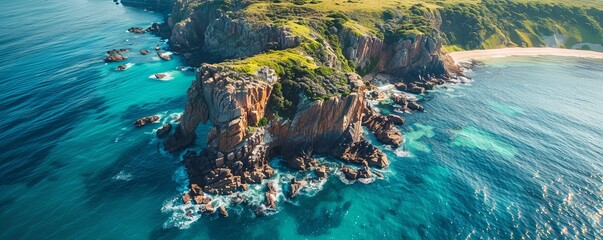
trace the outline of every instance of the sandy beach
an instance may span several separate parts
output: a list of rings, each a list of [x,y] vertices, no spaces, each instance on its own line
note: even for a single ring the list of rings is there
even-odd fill
[[[461,62],[469,60],[482,60],[486,59],[507,57],[514,56],[562,56],[575,57],[592,58],[603,59],[603,52],[599,52],[591,51],[570,49],[554,48],[503,48],[501,49],[478,50],[455,52],[448,54],[457,62]]]

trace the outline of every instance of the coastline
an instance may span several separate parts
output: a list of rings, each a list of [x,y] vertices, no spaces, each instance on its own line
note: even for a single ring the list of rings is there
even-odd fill
[[[499,49],[475,50],[467,51],[453,52],[448,54],[457,63],[473,60],[481,60],[514,56],[551,56],[574,57],[588,58],[603,59],[603,52],[597,52],[593,51],[572,49],[554,48],[503,48]]]

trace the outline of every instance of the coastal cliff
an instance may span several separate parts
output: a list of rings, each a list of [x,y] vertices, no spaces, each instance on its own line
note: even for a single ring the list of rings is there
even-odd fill
[[[327,170],[312,157],[318,154],[333,156],[345,162],[364,166],[358,171],[346,167],[343,174],[349,179],[372,176],[369,167],[385,168],[390,162],[383,152],[364,139],[365,127],[381,142],[395,148],[402,144],[404,137],[396,126],[404,123],[404,118],[397,115],[382,115],[372,108],[366,98],[381,99],[374,87],[375,80],[388,79],[401,93],[391,97],[401,112],[425,110],[417,102],[403,93],[422,94],[462,74],[461,70],[446,53],[444,44],[450,45],[461,39],[442,32],[441,28],[451,28],[450,21],[453,17],[448,4],[438,8],[421,4],[412,5],[402,8],[384,7],[378,11],[348,4],[344,7],[327,3],[308,3],[304,1],[237,1],[207,0],[187,1],[177,0],[167,24],[171,29],[170,43],[172,50],[180,53],[192,64],[200,66],[197,77],[188,91],[187,102],[181,123],[163,144],[169,152],[181,151],[192,145],[196,139],[206,137],[207,147],[198,153],[190,151],[183,157],[191,182],[207,193],[229,194],[249,187],[275,175],[269,164],[270,159],[281,155],[288,168],[303,171],[318,171],[323,177]],[[212,127],[207,136],[195,136],[197,125],[209,123]]]
[[[188,90],[186,107],[180,123],[172,134],[164,143],[166,150],[173,152],[180,151],[192,145],[197,138],[206,138],[208,147],[199,152],[187,151],[184,160],[191,182],[207,193],[226,194],[248,189],[249,184],[256,184],[275,175],[269,164],[270,159],[280,155],[289,168],[302,171],[318,171],[320,176],[327,175],[325,168],[313,157],[318,154],[332,156],[345,162],[367,167],[354,174],[354,169],[346,168],[346,176],[371,177],[369,167],[383,168],[389,166],[389,161],[383,152],[364,139],[364,127],[368,128],[378,140],[395,148],[403,142],[404,136],[395,126],[403,123],[403,118],[396,116],[382,116],[370,107],[366,98],[368,89],[372,87],[370,75],[384,74],[408,89],[422,93],[426,89],[419,86],[433,86],[442,82],[433,80],[457,76],[460,71],[442,50],[442,43],[438,39],[419,33],[390,41],[374,31],[365,30],[356,22],[344,16],[332,15],[326,20],[315,18],[323,13],[313,9],[304,7],[280,8],[271,5],[259,6],[249,1],[230,2],[210,1],[197,1],[194,6],[189,2],[177,1],[168,23],[172,30],[170,41],[173,50],[181,52],[192,63],[202,61],[215,63],[203,65],[198,69],[197,78]],[[291,11],[304,19],[280,21],[260,18],[264,7],[272,11]],[[196,126],[210,122],[212,127],[207,136],[196,136]]]
[[[313,101],[302,104],[292,119],[276,118],[264,126],[258,126],[264,117],[272,87],[277,80],[274,70],[263,67],[254,75],[237,72],[227,67],[205,64],[199,69],[198,78],[189,89],[185,113],[174,134],[165,143],[166,150],[175,151],[180,150],[194,142],[197,124],[211,122],[212,127],[207,137],[208,146],[200,153],[188,152],[184,158],[192,183],[197,184],[206,192],[228,194],[240,189],[247,189],[249,184],[260,183],[262,179],[273,177],[274,170],[268,165],[268,160],[275,155],[282,155],[289,167],[299,170],[308,170],[319,167],[317,162],[312,158],[313,154],[327,154],[349,162],[362,163],[378,167],[384,167],[390,164],[383,153],[362,138],[362,116],[365,105],[364,92],[366,87],[358,75],[352,73],[346,76],[353,86],[354,92],[345,97]]]

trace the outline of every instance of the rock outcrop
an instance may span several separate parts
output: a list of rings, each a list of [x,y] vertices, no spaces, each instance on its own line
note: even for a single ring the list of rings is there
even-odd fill
[[[127,49],[115,49],[105,52],[109,55],[103,59],[106,62],[119,62],[128,59],[128,57],[124,55],[123,54],[129,50]]]
[[[386,116],[376,113],[368,104],[365,108],[365,114],[363,118],[363,125],[370,129],[375,135],[375,136],[380,142],[397,147],[403,142],[403,137],[401,133],[395,126],[396,125],[392,119],[396,119],[394,117]]]
[[[243,74],[224,68],[208,65],[204,65],[200,70],[198,80],[193,83],[188,93],[188,102],[181,122],[172,136],[164,143],[167,150],[172,151],[177,151],[191,144],[195,138],[195,130],[198,124],[211,120],[213,126],[207,137],[208,148],[200,153],[189,152],[184,158],[192,182],[201,185],[205,192],[212,193],[228,194],[240,189],[246,190],[249,183],[260,183],[262,179],[272,177],[274,170],[268,165],[267,158],[268,145],[264,143],[265,131],[261,128],[251,133],[248,127],[256,126],[264,115],[266,105],[272,89],[271,79],[261,79],[255,76]]]
[[[366,166],[364,166],[357,170],[355,170],[347,166],[343,166],[341,170],[343,174],[346,179],[351,181],[361,179],[366,179],[370,178],[374,175],[373,174],[369,167],[365,165]]]
[[[160,120],[160,117],[158,116],[149,116],[147,117],[141,118],[136,120],[134,123],[135,126],[137,127],[141,127],[147,124],[148,123],[154,123]]]
[[[189,89],[187,105],[181,122],[175,130],[174,134],[163,143],[168,151],[178,151],[192,144],[196,137],[195,130],[198,124],[211,121],[212,127],[207,137],[208,147],[200,153],[189,152],[183,157],[191,182],[199,185],[204,192],[211,193],[227,194],[247,189],[249,184],[258,184],[263,179],[273,177],[274,171],[268,164],[269,157],[282,155],[285,160],[290,159],[308,158],[315,154],[327,154],[349,162],[360,163],[367,162],[370,166],[384,167],[389,164],[385,154],[362,138],[362,116],[365,106],[364,94],[365,86],[357,74],[348,74],[347,78],[354,86],[354,92],[343,98],[334,97],[300,104],[293,119],[274,118],[266,127],[256,127],[264,116],[270,94],[276,78],[269,68],[263,68],[255,75],[240,73],[226,67],[205,64],[199,69],[198,78]],[[319,166],[310,164],[311,161],[303,160],[289,166],[295,169],[303,170]]]
[[[358,73],[368,75],[377,73],[392,76],[397,88],[403,91],[421,94],[440,84],[438,80],[426,80],[451,77],[457,70],[452,60],[443,53],[441,40],[420,34],[385,41],[366,27],[354,26],[355,22],[335,16],[325,17],[322,12],[305,7],[294,9],[308,18],[293,22],[275,23],[271,16],[258,16],[244,8],[256,1],[232,1],[227,4],[219,0],[196,1],[191,5],[189,1],[177,0],[167,24],[172,29],[169,43],[172,51],[180,52],[191,63],[198,63],[201,55],[213,58],[202,60],[220,62],[233,59],[219,64],[204,64],[198,69],[197,78],[187,92],[187,103],[181,121],[164,143],[165,149],[171,152],[180,151],[191,145],[197,137],[195,133],[198,125],[212,123],[207,137],[207,148],[199,152],[188,151],[183,158],[192,184],[198,185],[203,192],[214,194],[229,194],[249,188],[249,184],[258,184],[275,173],[268,163],[272,157],[281,156],[289,167],[296,170],[313,171],[318,179],[326,178],[329,171],[312,157],[317,154],[329,155],[350,163],[364,165],[360,170],[346,168],[344,173],[348,179],[371,178],[370,167],[384,168],[390,164],[384,153],[363,138],[363,126],[367,126],[379,141],[398,148],[405,138],[395,126],[404,124],[404,118],[394,115],[381,115],[373,111],[365,100],[366,84],[357,73],[346,73],[355,68]],[[277,87],[280,97],[289,102],[288,107],[271,108],[268,103],[277,79],[274,69],[263,67],[255,74],[247,73],[264,65],[272,66],[284,78]],[[416,102],[403,97],[395,101],[405,110],[423,110]],[[274,209],[275,187],[269,184],[264,209]],[[293,181],[291,185],[290,197],[294,197],[303,186],[304,181]],[[315,13],[330,20],[307,17]],[[278,117],[282,110],[287,109],[286,117]],[[243,59],[260,53],[267,53],[255,58]],[[157,54],[165,60],[165,55],[156,48]],[[319,79],[334,79],[338,81],[323,81]]]
[[[163,138],[169,135],[171,131],[172,127],[172,125],[170,124],[164,124],[162,127],[157,130],[156,135],[159,138]]]
[[[143,28],[137,27],[132,27],[127,30],[127,31],[135,34],[142,34],[146,32]]]
[[[419,111],[424,111],[424,107],[419,104],[418,104],[416,100],[410,99],[407,96],[403,95],[397,94],[392,96],[392,101],[400,106],[398,110],[403,111],[412,111],[410,110]]]
[[[158,51],[157,50],[157,54],[162,60],[166,61],[170,61],[171,59],[170,55],[167,53],[162,52]]]
[[[290,198],[294,198],[298,195],[300,191],[307,183],[305,180],[299,180],[299,181],[294,178],[291,180],[290,187],[290,191],[289,196]]]

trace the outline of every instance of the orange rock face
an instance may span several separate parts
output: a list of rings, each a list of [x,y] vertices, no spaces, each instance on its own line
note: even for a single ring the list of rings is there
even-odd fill
[[[212,127],[207,137],[208,147],[201,153],[190,152],[183,157],[191,182],[201,188],[203,192],[214,194],[228,194],[249,188],[248,184],[259,184],[264,179],[274,176],[274,170],[268,165],[269,153],[283,156],[296,169],[308,169],[316,165],[312,158],[313,154],[328,154],[350,162],[359,163],[367,162],[371,166],[384,167],[389,164],[385,154],[362,138],[362,118],[365,107],[365,85],[357,74],[346,74],[354,92],[344,97],[301,103],[293,119],[286,120],[281,118],[273,119],[268,126],[249,131],[250,126],[256,126],[264,116],[272,89],[272,85],[276,80],[274,71],[268,68],[263,68],[255,75],[240,73],[223,67],[212,65],[204,65],[199,69],[198,78],[189,89],[187,105],[181,122],[174,133],[164,144],[168,151],[177,151],[191,144],[195,138],[195,130],[198,124],[211,121]]]

